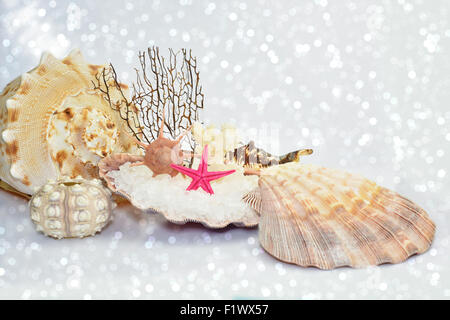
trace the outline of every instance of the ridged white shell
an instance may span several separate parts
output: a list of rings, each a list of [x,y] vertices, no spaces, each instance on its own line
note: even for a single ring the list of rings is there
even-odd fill
[[[42,232],[46,235],[57,239],[66,238],[91,236],[101,231],[112,218],[112,210],[115,206],[111,199],[111,192],[100,184],[95,182],[94,180],[88,181],[81,178],[75,179],[66,179],[47,183],[34,194],[30,201],[30,215],[32,220],[35,224],[37,230]]]
[[[44,53],[38,66],[9,83],[0,95],[0,179],[23,193],[32,194],[34,189],[46,183],[47,179],[56,179],[61,176],[74,177],[80,175],[86,178],[98,178],[96,165],[101,158],[113,152],[121,152],[125,151],[139,154],[139,149],[124,132],[126,125],[117,112],[113,111],[98,91],[93,91],[95,76],[104,66],[87,64],[78,50],[73,50],[65,59],[59,60],[48,53]]]
[[[289,163],[262,170],[260,175],[258,192],[247,195],[246,200],[261,213],[259,228],[259,240],[265,250],[280,260],[302,266],[313,266],[323,269],[331,269],[343,266],[362,267],[387,263],[400,263],[412,255],[426,252],[434,238],[435,226],[423,209],[395,192],[379,186],[369,180],[359,176],[336,170],[310,165],[302,165],[298,163]]]

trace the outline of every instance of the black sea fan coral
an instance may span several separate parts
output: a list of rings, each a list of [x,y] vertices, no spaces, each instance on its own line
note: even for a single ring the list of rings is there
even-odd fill
[[[169,58],[161,57],[159,47],[152,47],[139,53],[140,69],[136,68],[136,82],[132,84],[132,95],[130,100],[128,96],[128,87],[120,83],[112,63],[96,75],[96,82],[93,87],[100,91],[113,110],[119,112],[121,117],[127,124],[132,134],[140,141],[150,143],[157,139],[161,125],[165,135],[174,139],[187,130],[199,117],[199,111],[203,109],[204,97],[202,90],[196,58],[192,56],[191,50],[183,49],[177,52],[169,49]],[[194,148],[193,140],[188,138],[192,151]]]

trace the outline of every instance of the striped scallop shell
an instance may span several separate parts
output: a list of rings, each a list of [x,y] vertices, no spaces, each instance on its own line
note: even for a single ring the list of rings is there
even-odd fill
[[[379,186],[365,178],[345,172],[311,165],[301,165],[297,163],[290,163],[262,170],[259,181],[259,192],[250,193],[246,199],[261,215],[259,230],[260,242],[264,249],[280,260],[302,266],[313,266],[323,269],[331,269],[343,266],[362,267],[387,263],[400,263],[412,255],[423,253],[429,248],[435,234],[435,226],[423,209],[395,192]]]
[[[124,131],[128,129],[125,122],[121,120],[118,112],[113,111],[102,95],[94,89],[95,76],[104,66],[89,64],[85,61],[79,50],[74,50],[61,61],[48,53],[44,53],[38,66],[9,83],[0,94],[0,179],[15,189],[25,194],[33,194],[34,190],[46,183],[47,179],[57,179],[62,176],[75,177],[79,175],[85,178],[90,179],[98,177],[97,162],[103,157],[113,152],[125,152],[139,153],[140,151]],[[115,97],[117,93],[111,93]]]

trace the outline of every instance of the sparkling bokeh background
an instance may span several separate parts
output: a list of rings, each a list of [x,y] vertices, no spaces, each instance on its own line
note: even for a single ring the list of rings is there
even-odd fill
[[[169,224],[159,215],[142,213],[130,207],[118,208],[114,222],[96,237],[79,240],[52,240],[36,232],[28,215],[27,201],[5,192],[0,192],[0,298],[246,298],[359,299],[450,298],[450,188],[449,179],[450,171],[450,3],[446,1],[405,0],[311,1],[110,1],[27,1],[2,0],[0,4],[0,87],[38,64],[41,53],[47,49],[60,59],[73,48],[80,48],[89,62],[100,64],[112,61],[124,82],[132,81],[138,51],[155,44],[163,49],[189,47],[198,58],[206,99],[204,119],[207,123],[232,122],[241,129],[244,136],[256,139],[258,144],[276,153],[287,152],[299,147],[312,147],[316,152],[304,160],[361,174],[401,193],[424,207],[437,225],[436,239],[429,251],[404,263],[358,270],[343,268],[328,272],[283,264],[265,253],[258,244],[257,229],[228,228],[221,230],[210,230],[195,224],[180,226]]]

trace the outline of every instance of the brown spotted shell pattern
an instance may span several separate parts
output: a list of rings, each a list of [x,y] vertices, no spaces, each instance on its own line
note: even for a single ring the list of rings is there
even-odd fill
[[[120,118],[119,112],[113,111],[100,92],[94,90],[95,76],[104,66],[90,64],[85,61],[79,50],[74,50],[61,61],[48,53],[44,53],[38,66],[9,83],[0,94],[0,179],[22,193],[31,195],[35,189],[46,183],[47,179],[57,179],[63,176],[75,177],[79,175],[87,179],[98,178],[97,164],[100,159],[111,153],[121,152],[140,153],[139,148],[126,133],[127,125]]]
[[[97,179],[88,181],[81,178],[73,179],[63,179],[56,181],[50,181],[39,189],[33,196],[30,201],[30,212],[31,218],[36,226],[37,231],[41,231],[46,235],[57,239],[66,238],[81,237],[91,236],[100,231],[105,227],[112,218],[112,210],[116,205],[111,199],[111,192],[102,185],[101,181]]]
[[[273,256],[283,261],[303,266],[312,266],[322,269],[331,269],[344,266],[363,267],[388,263],[399,263],[413,255],[425,252],[430,246],[435,233],[435,225],[424,210],[416,204],[396,193],[360,176],[337,170],[311,165],[302,165],[298,163],[289,163],[261,170],[258,189],[246,196],[244,200],[251,204],[261,215],[259,226],[259,237],[262,247]]]

